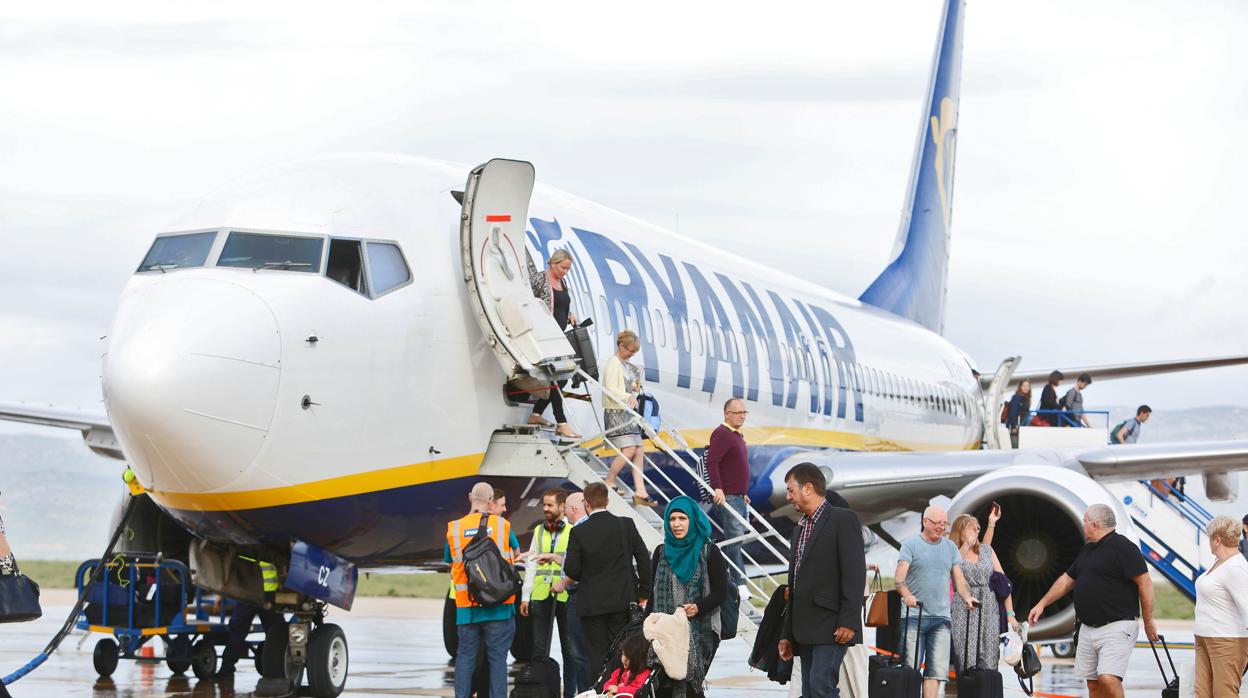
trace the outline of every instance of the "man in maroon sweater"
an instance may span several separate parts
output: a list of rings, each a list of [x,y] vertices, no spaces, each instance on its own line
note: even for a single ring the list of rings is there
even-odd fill
[[[711,433],[706,461],[710,485],[713,490],[714,515],[724,532],[725,539],[737,538],[750,532],[745,523],[749,521],[747,494],[750,476],[747,446],[741,430],[748,413],[743,399],[733,397],[724,404],[724,422]],[[724,637],[735,635],[735,624],[740,600],[738,588],[745,581],[740,572],[744,567],[741,542],[722,547],[722,551],[732,566],[730,577],[733,582],[725,600],[725,626],[722,631]],[[741,517],[732,516],[734,511]]]

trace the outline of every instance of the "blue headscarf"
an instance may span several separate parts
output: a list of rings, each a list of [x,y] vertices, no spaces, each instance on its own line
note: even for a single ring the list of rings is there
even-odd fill
[[[687,496],[679,496],[672,500],[667,507],[664,516],[664,553],[669,565],[678,579],[683,583],[688,583],[696,572],[704,546],[711,538],[711,523],[696,501]],[[682,539],[675,536],[670,527],[670,516],[675,511],[683,512],[690,519],[688,534]]]

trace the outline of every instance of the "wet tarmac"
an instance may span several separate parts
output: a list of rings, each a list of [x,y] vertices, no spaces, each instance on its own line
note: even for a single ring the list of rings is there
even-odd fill
[[[335,612],[330,619],[344,628],[350,647],[350,670],[346,696],[453,696],[452,675],[441,639],[441,604],[440,600],[371,598],[358,600],[354,612]],[[74,633],[63,642],[59,651],[37,670],[9,688],[14,697],[77,696],[96,698],[193,696],[197,698],[250,696],[258,677],[250,660],[240,661],[233,685],[196,680],[193,675],[175,676],[163,663],[122,661],[111,679],[98,679],[92,665],[92,649],[101,635]],[[45,591],[43,619],[31,623],[0,626],[0,672],[6,674],[25,664],[58,629],[71,603],[68,592]],[[786,698],[788,687],[769,682],[764,675],[746,666],[749,651],[743,641],[724,643],[710,671],[709,694],[725,698]],[[1056,659],[1046,650],[1040,654],[1046,669],[1036,678],[1036,691],[1061,696],[1085,696],[1087,688],[1072,676],[1071,660]],[[1147,645],[1134,651],[1127,683],[1127,696],[1156,698],[1164,685]],[[1191,643],[1190,622],[1163,622],[1162,631],[1172,643]],[[1182,675],[1194,659],[1191,649],[1176,648],[1171,651]],[[1008,667],[1003,667],[1006,695],[1024,696]]]

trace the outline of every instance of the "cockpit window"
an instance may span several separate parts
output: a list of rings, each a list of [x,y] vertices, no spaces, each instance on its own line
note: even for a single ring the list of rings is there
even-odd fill
[[[210,251],[217,233],[212,231],[208,232],[164,236],[157,237],[137,271],[142,272],[158,271],[165,272],[175,269],[203,266]]]
[[[256,270],[269,269],[319,273],[323,239],[270,234],[231,232],[222,250],[217,265],[225,267],[241,267]]]
[[[410,281],[411,277],[410,271],[397,244],[369,241],[367,245],[367,253],[374,297],[379,296]]]

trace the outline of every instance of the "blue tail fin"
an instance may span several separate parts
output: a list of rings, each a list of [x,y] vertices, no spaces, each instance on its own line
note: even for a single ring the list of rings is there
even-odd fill
[[[939,333],[943,331],[946,294],[956,131],[960,81],[964,0],[947,0],[930,77],[926,107],[921,123],[901,222],[890,263],[860,297],[862,302],[884,309]]]

